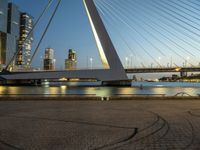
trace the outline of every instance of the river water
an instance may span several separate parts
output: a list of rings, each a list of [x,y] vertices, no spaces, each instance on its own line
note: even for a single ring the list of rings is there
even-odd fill
[[[197,96],[200,92],[200,83],[196,83],[174,82],[134,82],[132,83],[132,87],[104,87],[100,86],[100,82],[89,83],[87,82],[72,82],[70,83],[49,85],[37,86],[0,86],[0,94],[3,95],[13,96],[20,95],[35,95],[54,96],[61,95],[59,96],[66,95],[86,95],[107,96],[119,95],[122,96],[134,95],[138,95],[161,96],[159,95],[173,96],[177,94],[182,95],[186,96],[190,95],[193,96]]]

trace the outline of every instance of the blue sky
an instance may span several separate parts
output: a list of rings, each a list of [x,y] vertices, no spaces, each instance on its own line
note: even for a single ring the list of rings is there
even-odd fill
[[[141,66],[158,66],[158,63],[166,66],[171,64],[180,66],[191,63],[191,64],[195,65],[199,64],[200,48],[200,19],[198,19],[200,15],[200,2],[197,0],[118,0],[95,0],[95,2],[111,37],[124,66],[140,67]],[[57,69],[62,69],[64,66],[64,60],[67,56],[67,50],[70,48],[76,49],[78,56],[78,66],[82,68],[87,67],[87,61],[91,56],[94,60],[93,65],[98,68],[101,67],[101,63],[95,43],[84,8],[82,0],[63,0],[56,16],[38,52],[34,61],[35,66],[41,66],[41,58],[44,54],[44,49],[47,47],[51,47],[55,50],[55,54]],[[36,18],[40,13],[48,1],[46,0],[11,0],[20,7],[20,10],[25,11],[29,13]],[[34,33],[35,41],[34,46],[40,36],[49,15],[45,15],[44,19],[36,29]],[[128,61],[125,60],[127,56]]]
[[[78,57],[79,67],[87,67],[87,58],[89,59],[90,57],[94,58],[94,65],[101,67],[100,59],[98,58],[98,54],[91,30],[89,24],[83,5],[82,0],[62,0],[62,4],[57,13],[42,43],[33,63],[35,66],[39,66],[41,63],[40,57],[44,55],[44,48],[49,47],[54,48],[55,52],[56,64],[58,70],[64,67],[64,61],[67,57],[68,49],[71,48],[76,49]],[[20,10],[24,11],[29,13],[36,18],[41,12],[44,7],[48,1],[46,0],[40,0],[36,2],[35,0],[13,0],[13,2],[19,6]],[[45,16],[39,25],[34,32],[34,46],[38,39],[41,35],[42,30],[47,22],[47,18],[49,18],[49,15],[45,15]],[[49,12],[52,13],[52,7]],[[55,2],[53,6],[55,8]]]

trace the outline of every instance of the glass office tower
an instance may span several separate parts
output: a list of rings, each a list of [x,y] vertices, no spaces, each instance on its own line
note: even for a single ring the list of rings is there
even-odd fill
[[[0,0],[0,32],[2,32],[6,33],[7,31],[7,20],[8,10],[7,12],[8,5],[8,1],[6,0]]]
[[[6,49],[7,33],[6,35],[7,31],[7,17],[8,13],[7,9],[8,1],[6,0],[0,0],[0,71],[5,64],[6,62]]]
[[[46,48],[45,52],[44,61],[43,59],[44,63],[44,70],[55,70],[55,63],[54,54],[54,50],[51,48]]]
[[[33,27],[33,17],[26,13],[21,13],[20,20],[20,38],[18,47],[20,51],[19,51],[17,59],[17,65],[21,65],[26,68],[29,67],[30,67],[31,52],[33,39],[33,34],[32,32],[30,33]]]
[[[68,70],[76,70],[77,68],[77,58],[76,51],[72,49],[69,49],[68,56],[68,57],[65,61],[65,69]]]
[[[18,6],[14,5],[16,4],[10,3],[8,5],[8,10],[7,27],[7,44],[6,51],[7,49],[6,54],[6,63],[7,65],[15,54],[17,50],[18,46],[19,36],[20,36],[19,32],[20,22],[20,12]],[[14,66],[15,64],[15,60],[14,60],[12,65]]]

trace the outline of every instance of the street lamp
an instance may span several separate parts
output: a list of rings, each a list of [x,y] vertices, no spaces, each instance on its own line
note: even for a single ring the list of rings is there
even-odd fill
[[[161,57],[158,57],[159,63],[160,68],[161,66]]]
[[[93,69],[93,58],[90,58],[91,69]]]
[[[43,66],[43,57],[42,56],[40,57],[41,61],[40,70],[42,70]]]
[[[187,67],[187,64],[190,58],[189,56],[188,56],[185,61],[185,67]]]
[[[131,60],[130,68],[133,68],[133,55],[131,53],[130,58],[131,59],[130,62]]]
[[[172,68],[173,63],[172,56],[171,54],[170,61],[170,67]]]
[[[128,57],[126,57],[125,60],[125,67],[128,68]]]
[[[167,68],[169,68],[170,67],[170,63],[167,63]]]
[[[56,67],[56,59],[53,59],[53,70],[57,69],[56,68],[55,65]]]
[[[151,68],[153,68],[153,63],[151,63]]]

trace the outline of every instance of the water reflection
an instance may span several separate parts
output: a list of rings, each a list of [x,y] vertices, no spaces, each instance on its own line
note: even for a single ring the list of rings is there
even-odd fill
[[[60,85],[61,93],[62,94],[66,94],[67,90],[67,86],[66,85],[62,85],[61,87]]]
[[[134,84],[133,82],[133,87],[108,87],[94,86],[93,82],[90,86],[90,83],[86,83],[89,85],[84,87],[82,83],[80,86],[78,86],[60,85],[55,85],[33,86],[0,86],[0,91],[1,95],[6,94],[11,95],[20,94],[29,95],[27,94],[36,95],[47,95],[45,96],[54,95],[93,95],[100,96],[105,97],[103,96],[120,95],[142,95],[163,94],[167,96],[173,96],[177,94],[178,93],[184,92],[188,94],[193,96],[197,96],[200,92],[200,83],[167,83],[163,83],[161,82],[157,83],[139,82],[135,82]],[[79,85],[79,83],[73,83],[73,85]],[[140,86],[142,84],[143,88],[141,90]]]

